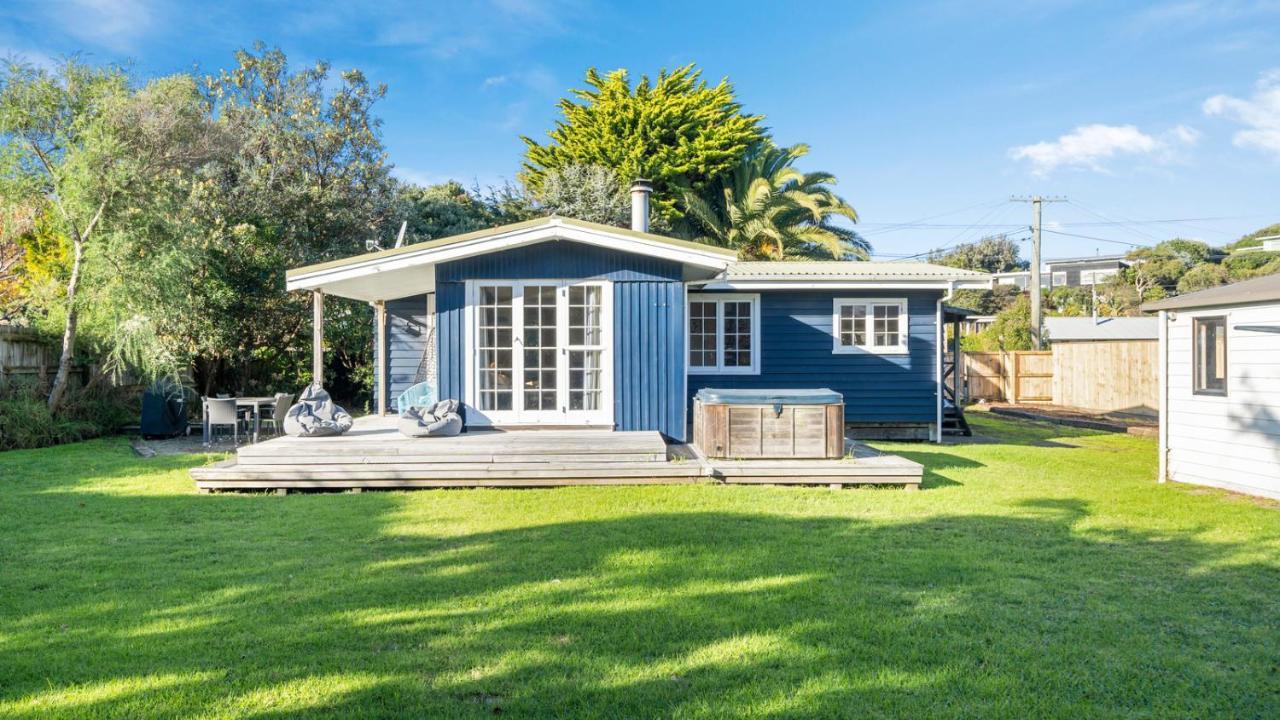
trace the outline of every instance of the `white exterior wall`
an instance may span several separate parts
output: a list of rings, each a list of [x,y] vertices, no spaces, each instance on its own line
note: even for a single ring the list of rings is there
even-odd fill
[[[1280,303],[1261,305],[1170,311],[1161,314],[1166,319],[1164,343],[1165,351],[1161,403],[1161,453],[1162,479],[1212,486],[1252,494],[1280,498],[1280,334],[1238,329],[1239,325],[1262,325],[1280,328]],[[1226,316],[1227,329],[1227,396],[1197,395],[1192,392],[1193,346],[1192,319],[1201,316]]]

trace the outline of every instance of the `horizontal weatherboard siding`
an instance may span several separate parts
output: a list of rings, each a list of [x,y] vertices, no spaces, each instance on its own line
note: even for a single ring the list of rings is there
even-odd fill
[[[765,389],[831,388],[844,396],[846,422],[891,423],[931,423],[936,421],[936,311],[941,292],[761,291],[761,371],[759,375],[689,374],[688,399],[703,387]],[[906,354],[833,353],[832,319],[834,298],[855,297],[861,298],[908,299],[909,336]]]
[[[1197,310],[1177,310],[1167,327],[1167,473],[1172,480],[1280,498],[1280,396],[1276,391],[1280,378],[1280,334],[1243,329],[1252,326],[1275,326],[1280,315],[1280,303],[1243,307]],[[1227,317],[1227,395],[1205,395],[1193,393],[1193,320],[1198,317]]]
[[[423,362],[428,340],[427,295],[419,295],[386,302],[388,351],[384,362],[380,362],[375,370],[376,387],[387,389],[387,408],[395,411],[394,403],[397,397],[412,385],[428,378],[420,374],[427,370]],[[391,386],[386,388],[384,376]]]

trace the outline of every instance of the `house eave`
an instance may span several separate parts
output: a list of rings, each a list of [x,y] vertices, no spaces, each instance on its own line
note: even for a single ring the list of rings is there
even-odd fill
[[[386,251],[290,270],[286,276],[286,290],[319,290],[332,294],[364,300],[393,299],[394,295],[376,298],[377,292],[355,293],[344,286],[375,276],[425,271],[440,263],[550,241],[568,241],[651,256],[714,272],[722,271],[734,262],[734,256],[722,249],[697,245],[636,232],[611,230],[607,227],[552,217],[532,224],[527,223]]]
[[[960,279],[934,278],[916,280],[898,279],[875,280],[871,279],[817,279],[809,278],[744,280],[713,279],[704,283],[691,283],[700,290],[715,291],[808,290],[860,290],[865,289],[880,290],[938,290],[963,289],[987,289],[990,281],[984,277]]]

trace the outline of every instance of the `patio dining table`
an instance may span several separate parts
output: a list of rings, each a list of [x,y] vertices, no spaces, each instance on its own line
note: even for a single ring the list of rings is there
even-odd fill
[[[272,396],[246,396],[235,398],[237,408],[250,410],[253,423],[251,438],[251,442],[257,443],[259,437],[260,422],[263,410],[274,409],[276,398]],[[207,446],[211,443],[211,430],[207,420],[208,415],[202,403],[203,444]]]

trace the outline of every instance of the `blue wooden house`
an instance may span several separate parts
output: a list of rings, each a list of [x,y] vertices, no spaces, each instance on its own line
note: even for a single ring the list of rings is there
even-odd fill
[[[316,299],[316,374],[319,378],[324,295],[334,295],[372,303],[376,317],[376,403],[379,411],[395,410],[395,399],[413,384],[428,383],[439,397],[461,399],[467,426],[600,426],[623,430],[656,430],[677,441],[688,439],[691,397],[701,388],[791,389],[830,388],[844,395],[845,419],[855,435],[938,437],[942,421],[945,300],[958,288],[988,286],[987,275],[938,265],[900,262],[739,262],[732,251],[647,233],[642,209],[630,230],[553,216],[290,270],[288,289],[313,291]]]

